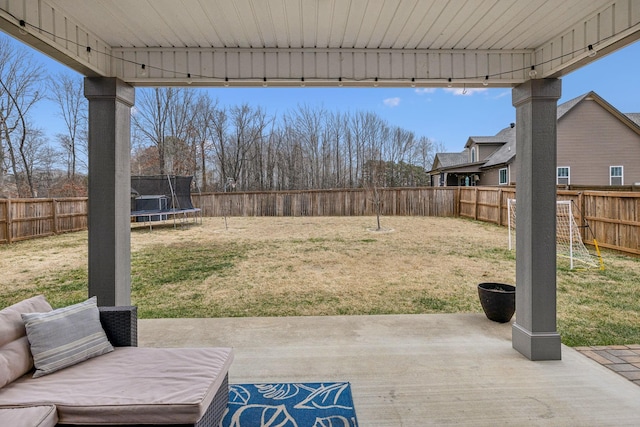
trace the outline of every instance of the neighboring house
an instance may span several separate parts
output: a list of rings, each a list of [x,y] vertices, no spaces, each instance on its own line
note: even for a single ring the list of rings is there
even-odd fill
[[[640,113],[623,114],[592,91],[560,105],[557,110],[557,154],[556,177],[558,185],[591,185],[595,186],[622,185],[640,185]],[[481,185],[514,185],[516,180],[516,127],[512,124],[492,137],[470,137],[462,153],[437,153],[430,173],[432,186]],[[459,163],[453,163],[457,157]]]

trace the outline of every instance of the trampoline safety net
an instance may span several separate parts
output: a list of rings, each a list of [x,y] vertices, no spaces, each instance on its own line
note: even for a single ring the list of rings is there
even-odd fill
[[[191,190],[192,176],[168,176],[157,175],[153,176],[131,176],[131,218],[136,222],[148,222],[163,221],[171,218],[175,221],[177,214],[185,221],[188,214],[200,213],[200,209],[194,207],[191,198]]]

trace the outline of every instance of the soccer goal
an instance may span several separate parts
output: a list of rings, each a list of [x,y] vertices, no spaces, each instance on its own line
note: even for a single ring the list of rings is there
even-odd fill
[[[595,238],[593,240],[598,255],[592,255],[585,246],[581,235],[580,228],[576,222],[573,213],[573,205],[571,201],[557,201],[556,216],[556,250],[557,256],[567,258],[570,264],[570,269],[574,269],[578,265],[588,268],[599,268],[604,271],[604,266]],[[516,229],[516,199],[508,199],[508,224],[509,250],[515,249]]]

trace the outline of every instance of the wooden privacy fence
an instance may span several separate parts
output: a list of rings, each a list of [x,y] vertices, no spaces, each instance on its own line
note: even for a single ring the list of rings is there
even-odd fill
[[[582,226],[589,225],[582,229],[584,243],[592,243],[594,235],[599,246],[635,254],[640,254],[640,193],[636,192],[604,191],[589,191],[557,190],[557,200],[568,200],[573,202],[573,211],[577,224]],[[515,187],[496,188],[492,187],[461,187],[459,201],[459,216],[506,226],[508,222],[508,199],[515,198]]]
[[[17,241],[67,232],[83,230],[87,229],[87,198],[62,198],[60,199],[0,199],[0,243],[11,243]]]
[[[202,209],[203,216],[213,217],[232,216],[350,216],[373,215],[377,212],[372,192],[359,189],[340,189],[336,190],[224,193],[193,194],[192,198],[195,206]],[[515,187],[431,187],[380,189],[379,196],[382,215],[463,217],[506,226],[508,222],[507,200],[515,197]],[[583,228],[583,238],[588,244],[595,235],[600,246],[640,255],[640,192],[558,190],[558,200],[572,200],[575,206],[574,213],[578,224],[588,224],[590,228]],[[69,198],[64,199],[24,199],[10,200],[0,199],[0,243],[4,243],[59,233],[87,229],[87,198]]]
[[[202,210],[204,217],[239,216],[351,216],[376,215],[376,205],[372,192],[359,189],[332,190],[261,192],[191,194],[195,205]],[[457,216],[456,206],[457,189],[453,187],[424,187],[420,188],[398,188],[378,190],[381,211],[382,215],[421,216]]]

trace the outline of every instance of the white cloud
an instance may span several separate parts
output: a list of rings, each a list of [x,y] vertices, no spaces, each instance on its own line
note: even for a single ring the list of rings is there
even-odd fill
[[[451,93],[456,96],[471,96],[477,93],[481,93],[486,91],[489,89],[485,88],[444,88],[444,91]]]
[[[436,91],[436,88],[416,88],[415,91],[415,93],[420,94],[418,95],[433,93]]]
[[[400,100],[402,100],[398,97],[392,97],[394,98],[390,98],[384,99],[383,103],[387,106],[393,108],[393,107],[397,107],[400,103]]]

